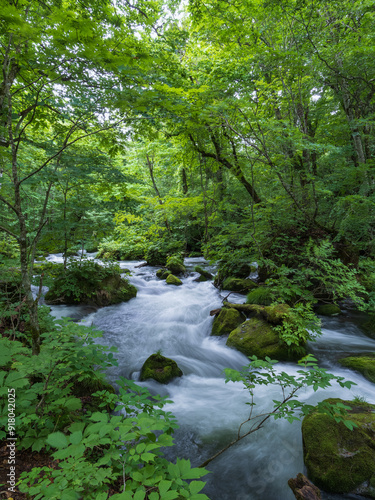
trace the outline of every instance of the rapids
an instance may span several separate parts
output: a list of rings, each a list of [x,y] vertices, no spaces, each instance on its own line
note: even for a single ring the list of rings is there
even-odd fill
[[[238,368],[247,364],[247,357],[225,346],[226,338],[209,337],[213,319],[209,315],[210,310],[220,307],[226,292],[220,292],[209,282],[198,283],[193,281],[197,274],[192,271],[197,264],[209,271],[215,272],[202,257],[184,260],[190,275],[182,279],[183,286],[170,286],[155,277],[156,268],[148,266],[137,268],[138,262],[120,262],[121,268],[130,270],[132,274],[128,280],[138,288],[137,296],[128,302],[99,309],[83,306],[52,306],[52,314],[57,317],[68,316],[89,325],[93,324],[104,333],[100,343],[118,348],[118,366],[108,371],[108,377],[113,383],[120,375],[137,381],[143,363],[149,355],[160,349],[162,354],[175,360],[185,375],[164,387],[153,380],[141,383],[152,392],[168,396],[174,402],[165,408],[176,416],[180,427],[175,434],[175,446],[167,456],[171,461],[176,456],[189,459],[197,466],[233,439],[240,423],[247,418],[249,410],[247,393],[240,383],[225,383],[223,368]],[[293,500],[294,496],[287,484],[287,480],[304,470],[300,422],[289,423],[281,420],[271,420],[262,429],[225,452],[206,468],[213,472],[202,479],[207,482],[204,492],[213,500]],[[360,396],[375,404],[374,386],[361,375],[341,367],[336,361],[338,357],[351,352],[375,351],[375,340],[366,336],[351,318],[350,312],[345,311],[343,316],[323,320],[323,334],[318,341],[310,345],[310,351],[318,357],[322,365],[333,373],[354,381],[357,385],[350,390],[336,386],[324,391],[307,390],[299,397],[313,404],[328,397],[339,397],[350,399]],[[270,408],[270,400],[280,398],[280,391],[275,387],[260,386],[255,391],[256,410],[260,413]],[[297,373],[296,364],[278,363],[279,368],[290,373]],[[362,497],[324,494],[323,499],[341,499]],[[244,300],[244,296],[232,293],[229,300],[235,302]],[[62,255],[50,255],[48,260],[62,263]]]

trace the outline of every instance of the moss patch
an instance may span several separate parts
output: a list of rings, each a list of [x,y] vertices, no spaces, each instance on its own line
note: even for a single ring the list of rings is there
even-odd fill
[[[183,374],[181,370],[175,361],[169,358],[167,358],[158,353],[151,355],[145,362],[142,367],[141,371],[140,380],[143,381],[147,379],[151,378],[155,380],[160,383],[165,384],[172,380],[173,378],[182,376]]]
[[[161,279],[166,279],[171,273],[172,275],[171,271],[161,268],[163,269],[159,269],[156,273],[156,276]]]
[[[352,408],[349,412],[349,418],[359,426],[351,431],[341,423],[336,423],[333,418],[325,414],[315,412],[305,417],[302,426],[304,449],[304,458],[309,478],[319,487],[328,492],[339,493],[357,492],[366,493],[375,499],[375,490],[370,483],[375,477],[375,405],[343,401],[336,399],[330,399],[329,402],[342,402]]]
[[[169,257],[168,257],[166,265],[166,267],[171,273],[175,275],[183,274],[187,271],[183,263],[183,258],[178,255],[173,255]]]
[[[341,311],[340,307],[334,304],[325,304],[317,306],[316,310],[316,314],[327,316],[331,316],[336,315],[341,313]]]
[[[255,355],[260,358],[264,358],[268,356],[273,359],[282,360],[293,360],[302,356],[297,355],[290,350],[286,344],[279,339],[278,333],[274,331],[271,325],[262,319],[258,318],[252,318],[241,325],[229,334],[227,345],[236,349],[248,356]]]
[[[234,309],[228,308],[223,308],[220,312],[215,318],[213,322],[211,335],[216,336],[224,335],[229,334],[235,329],[242,323],[244,322],[246,318],[245,315]]]
[[[360,372],[362,375],[373,383],[375,383],[375,353],[370,353],[372,354],[368,354],[361,356],[349,357],[343,358],[339,360],[340,364],[346,367]]]
[[[125,302],[136,296],[137,292],[136,288],[118,274],[113,274],[94,284],[83,276],[81,278],[79,294],[73,294],[66,290],[63,279],[56,279],[51,288],[45,295],[45,300],[47,304],[61,303],[72,304],[84,304],[95,305],[100,307]]]
[[[178,278],[172,274],[169,274],[166,279],[166,283],[169,285],[175,285],[177,286],[182,285],[182,281]]]
[[[243,279],[232,277],[228,277],[230,278],[225,279],[223,283],[222,288],[226,290],[242,293],[246,293],[255,288],[258,286],[255,282],[250,279]]]

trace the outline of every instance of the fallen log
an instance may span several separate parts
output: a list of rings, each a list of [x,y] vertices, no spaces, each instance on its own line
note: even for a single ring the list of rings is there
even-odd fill
[[[312,483],[308,480],[309,479],[300,472],[296,477],[297,478],[292,478],[288,480],[288,485],[292,490],[297,500],[321,500],[321,495],[320,490]]]

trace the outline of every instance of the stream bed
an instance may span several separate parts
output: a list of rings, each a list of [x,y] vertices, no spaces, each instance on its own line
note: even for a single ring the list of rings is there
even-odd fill
[[[67,316],[103,331],[102,344],[117,347],[118,366],[108,371],[109,382],[113,382],[120,376],[138,381],[142,365],[149,356],[160,349],[162,354],[175,360],[182,370],[184,375],[165,386],[153,381],[138,382],[152,392],[167,396],[174,402],[165,408],[176,416],[180,427],[175,434],[175,445],[166,457],[171,460],[176,457],[189,458],[193,465],[199,465],[234,438],[240,423],[247,418],[249,411],[247,392],[240,383],[225,383],[223,368],[239,368],[249,363],[246,356],[226,346],[226,337],[209,337],[213,319],[209,314],[210,310],[220,307],[227,292],[217,290],[211,282],[195,282],[194,266],[199,265],[210,271],[214,271],[203,258],[189,258],[184,261],[190,276],[182,278],[183,286],[168,285],[155,276],[157,268],[148,266],[137,268],[140,262],[120,262],[120,267],[132,271],[128,280],[138,288],[137,296],[128,302],[99,309],[85,306],[52,306],[52,314],[57,317]],[[301,430],[300,422],[289,423],[281,420],[271,420],[262,429],[225,452],[206,467],[213,472],[202,479],[207,482],[204,492],[213,500],[293,500],[294,496],[287,484],[288,479],[304,471]],[[374,386],[361,375],[338,365],[337,359],[348,353],[375,352],[375,341],[364,334],[349,310],[342,315],[335,318],[323,318],[323,335],[308,348],[329,371],[353,381],[357,384],[350,390],[334,386],[324,391],[307,390],[299,397],[313,404],[329,397],[351,399],[362,396],[368,403],[375,403]],[[262,386],[255,390],[256,412],[261,413],[270,409],[273,399],[281,399],[278,387]],[[298,367],[291,363],[278,363],[279,369],[296,374]],[[324,495],[324,500],[360,498],[354,495]],[[231,294],[229,300],[233,302],[244,302],[244,295]],[[62,254],[48,256],[49,261],[62,262]]]

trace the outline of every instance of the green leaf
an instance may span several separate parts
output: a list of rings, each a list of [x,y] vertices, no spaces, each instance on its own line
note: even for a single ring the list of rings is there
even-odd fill
[[[82,439],[82,431],[76,431],[70,435],[70,443],[76,445],[80,443]]]
[[[68,440],[66,436],[61,432],[57,432],[50,434],[47,438],[47,443],[54,447],[58,449],[67,447],[68,445]]]
[[[195,494],[202,490],[206,483],[201,481],[192,481],[189,485],[189,489],[192,494]]]

